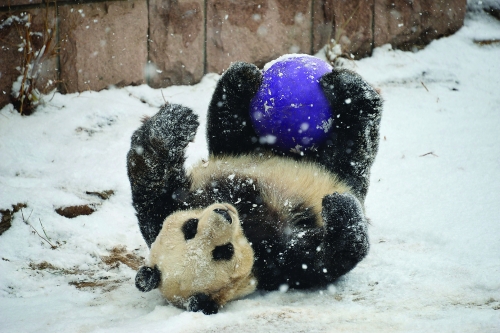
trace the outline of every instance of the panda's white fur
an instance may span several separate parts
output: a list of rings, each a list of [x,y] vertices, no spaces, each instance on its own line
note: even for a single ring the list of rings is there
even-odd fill
[[[191,191],[196,191],[204,187],[208,183],[218,179],[231,178],[237,176],[248,178],[249,182],[258,179],[263,196],[263,201],[273,206],[285,216],[290,213],[290,208],[297,202],[304,202],[306,206],[312,208],[315,216],[321,216],[322,200],[324,196],[335,192],[340,193],[350,192],[350,188],[339,180],[337,176],[329,172],[318,164],[304,161],[296,161],[290,158],[261,153],[253,155],[211,157],[208,161],[202,161],[191,170],[190,175],[192,180]],[[317,226],[323,226],[323,221],[319,218],[316,222]]]
[[[221,306],[230,300],[242,297],[254,291],[258,282],[252,273],[254,252],[243,231],[237,211],[234,206],[241,199],[234,196],[232,202],[215,203],[203,209],[180,210],[167,217],[157,238],[151,247],[149,265],[158,267],[162,274],[159,288],[166,299],[177,306],[184,307],[190,296],[200,293],[208,295]],[[323,197],[332,193],[345,193],[351,190],[333,174],[316,164],[302,161],[298,162],[288,158],[260,154],[254,155],[212,157],[207,161],[202,161],[193,167],[190,173],[192,183],[190,192],[201,194],[212,182],[236,178],[242,179],[250,186],[258,186],[264,201],[275,209],[282,218],[280,223],[294,220],[292,207],[302,203],[313,210],[317,226],[323,226],[321,215]],[[215,247],[232,242],[234,249],[234,254],[230,261],[212,261],[212,252]],[[186,240],[181,229],[184,223],[190,219],[199,219],[195,238]],[[220,214],[214,213],[215,209],[227,210],[234,222],[229,225]]]

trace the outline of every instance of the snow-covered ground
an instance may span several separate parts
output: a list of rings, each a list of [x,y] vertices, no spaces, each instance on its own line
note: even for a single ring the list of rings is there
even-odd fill
[[[394,51],[387,47],[378,48],[371,58],[347,63],[382,91],[385,101],[379,153],[372,171],[371,186],[366,204],[367,215],[371,218],[370,234],[372,246],[368,257],[350,273],[325,290],[258,293],[228,304],[216,315],[210,316],[182,311],[165,303],[157,291],[142,294],[134,287],[135,267],[148,251],[137,227],[125,165],[130,136],[144,115],[153,115],[164,102],[181,103],[194,109],[203,119],[195,141],[189,148],[189,164],[206,155],[204,116],[218,76],[213,74],[206,75],[200,84],[156,90],[143,86],[77,94],[46,96],[46,104],[30,117],[20,117],[9,105],[0,111],[0,209],[11,209],[11,204],[26,203],[27,207],[15,214],[12,227],[0,236],[0,332],[491,332],[500,331],[500,44],[480,45],[474,40],[500,39],[500,22],[485,15],[470,15],[458,34],[438,40],[417,53]],[[91,215],[68,219],[54,212],[58,207],[92,204],[96,211]],[[107,200],[86,192],[109,191],[115,191]]]

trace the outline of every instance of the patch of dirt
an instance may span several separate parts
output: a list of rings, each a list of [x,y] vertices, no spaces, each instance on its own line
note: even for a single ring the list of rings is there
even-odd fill
[[[95,114],[90,116],[92,124],[89,125],[89,127],[84,127],[80,126],[75,129],[75,132],[79,134],[85,134],[89,137],[93,137],[95,134],[102,133],[105,129],[107,127],[113,126],[117,120],[117,116],[104,116],[97,114]]]
[[[500,300],[495,299],[490,297],[487,301],[483,302],[472,301],[470,302],[463,302],[457,301],[452,303],[452,305],[461,307],[470,308],[475,307],[483,309],[486,308],[491,308],[494,310],[500,310]]]
[[[0,223],[0,235],[1,235],[7,230],[11,227],[14,214],[21,210],[22,208],[26,208],[28,206],[24,203],[19,203],[15,205],[12,205],[12,210],[7,209],[5,210],[0,209],[1,218]]]
[[[56,213],[67,218],[74,218],[83,215],[90,215],[94,212],[96,211],[96,205],[92,204],[88,204],[86,205],[81,205],[62,207],[55,209]]]
[[[113,279],[115,280],[109,280],[105,278],[104,278],[100,280],[78,281],[73,281],[69,282],[69,285],[71,285],[78,289],[102,289],[103,292],[108,292],[113,290],[119,287],[121,283],[125,281],[126,280]]]
[[[129,277],[120,276],[120,272],[116,270],[122,263],[137,271],[144,263],[145,258],[127,250],[125,246],[116,246],[111,249],[109,256],[101,256],[101,263],[88,269],[70,268],[61,268],[56,266],[51,263],[44,261],[38,263],[32,262],[28,265],[31,270],[38,272],[45,272],[50,274],[68,276],[69,284],[80,290],[99,290],[103,292],[109,292],[119,287],[124,282],[129,280]]]
[[[474,40],[474,43],[479,45],[479,46],[496,45],[500,45],[500,39],[493,39],[489,40]]]
[[[33,270],[59,270],[59,268],[58,268],[51,264],[46,261],[44,261],[42,262],[37,264],[32,262],[29,265],[29,267]],[[69,274],[77,274],[75,273],[66,273]],[[60,270],[64,271],[65,270],[61,269]]]
[[[125,246],[115,246],[111,251],[110,255],[101,257],[101,260],[106,264],[112,268],[118,267],[121,263],[126,265],[132,269],[137,271],[144,263],[145,258],[136,254],[127,251]]]
[[[101,203],[92,203],[88,204],[71,206],[61,207],[55,209],[56,213],[67,218],[73,218],[84,215],[90,215],[96,211],[99,206],[103,201],[108,199],[115,194],[114,190],[106,190],[102,191],[86,191],[85,194],[97,197],[102,200]]]

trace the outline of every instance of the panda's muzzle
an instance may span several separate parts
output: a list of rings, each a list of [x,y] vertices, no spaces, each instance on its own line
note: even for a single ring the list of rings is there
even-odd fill
[[[221,215],[229,224],[232,224],[232,219],[228,211],[227,210],[216,208],[218,209],[214,209],[214,212]]]
[[[240,228],[239,227],[239,221],[237,209],[229,204],[221,203],[217,203],[208,207],[198,215],[199,221],[197,228],[202,238],[206,238],[209,242],[218,245],[225,244],[231,241]]]

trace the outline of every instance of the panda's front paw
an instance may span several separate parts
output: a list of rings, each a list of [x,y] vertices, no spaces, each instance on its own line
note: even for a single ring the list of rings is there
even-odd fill
[[[190,297],[188,300],[187,309],[188,311],[197,312],[202,312],[206,315],[217,314],[219,309],[219,305],[207,295],[202,293],[200,293]]]
[[[353,195],[349,193],[334,193],[324,197],[322,204],[322,215],[325,225],[326,241],[332,245],[338,250],[346,250],[356,252],[358,257],[364,257],[368,250],[369,245],[367,231],[367,222],[360,203],[358,199]]]
[[[166,104],[151,118],[146,121],[145,126],[147,127],[149,142],[154,150],[160,153],[167,153],[170,155],[176,155],[187,146],[189,142],[193,141],[199,124],[197,115],[189,108],[176,104]]]
[[[158,287],[160,283],[161,277],[161,273],[156,266],[152,267],[143,266],[139,270],[136,275],[135,284],[138,289],[143,292],[148,292]]]
[[[262,82],[262,75],[259,69],[254,65],[249,63],[241,62],[237,62],[232,64],[224,74],[221,80],[226,88],[230,88],[236,91],[236,93],[244,95],[250,98],[253,97],[259,88]]]
[[[371,119],[380,115],[382,107],[382,99],[378,92],[358,74],[348,69],[338,69],[334,68],[332,72],[325,74],[320,81],[326,97],[334,107],[334,111],[338,118],[336,121],[338,125],[345,123],[349,126],[351,122],[360,119]]]

